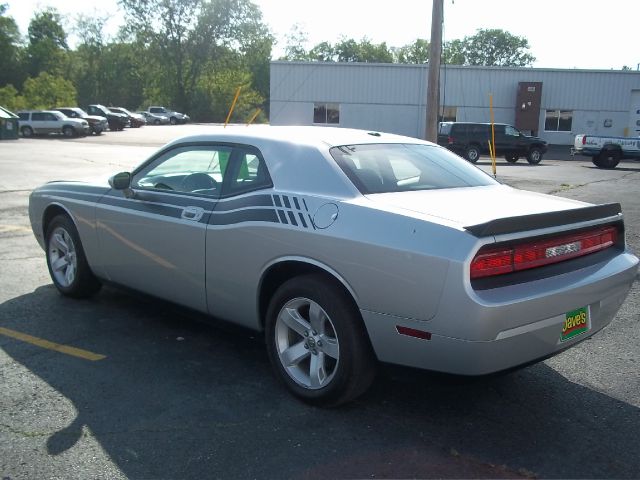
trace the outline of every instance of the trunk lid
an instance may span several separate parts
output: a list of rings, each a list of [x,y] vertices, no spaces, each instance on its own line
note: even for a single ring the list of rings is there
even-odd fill
[[[376,194],[366,196],[381,209],[399,210],[440,218],[463,227],[487,223],[499,219],[584,208],[590,205],[584,202],[538,193],[515,189],[504,185],[486,186],[406,192],[399,192]],[[571,219],[568,215],[566,223],[571,223]]]

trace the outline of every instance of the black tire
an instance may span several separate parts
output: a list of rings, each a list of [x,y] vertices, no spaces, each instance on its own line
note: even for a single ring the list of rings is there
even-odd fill
[[[608,149],[602,151],[599,155],[593,158],[592,161],[598,168],[607,169],[612,169],[616,167],[619,163],[622,156],[620,151],[616,149]]]
[[[317,273],[294,278],[281,285],[273,296],[267,312],[265,334],[268,353],[274,371],[290,392],[307,403],[328,407],[335,406],[351,401],[366,391],[373,381],[376,371],[376,360],[360,314],[352,299],[329,278]],[[295,362],[285,367],[281,355],[293,348],[294,344],[301,354]],[[283,314],[288,311],[297,311],[302,323],[295,323],[300,330],[294,331],[282,318],[293,318]],[[325,375],[326,385],[314,383],[312,373],[314,363],[320,362],[322,368],[317,370],[316,379]],[[311,304],[321,320],[311,322]]]
[[[471,145],[467,147],[465,154],[465,158],[469,161],[475,164],[478,160],[481,154],[479,147],[476,145]]]
[[[536,147],[532,147],[529,151],[527,155],[527,160],[529,164],[536,165],[540,163],[542,159],[543,155],[542,150]]]
[[[28,126],[23,126],[20,131],[23,137],[26,138],[32,137],[34,133],[32,128]]]
[[[154,125],[160,125],[160,123],[161,123],[159,119],[155,119],[154,121]]]
[[[171,118],[170,116],[170,121],[171,125],[176,125],[178,122],[177,118],[172,116]]]
[[[76,227],[67,215],[61,214],[53,218],[46,228],[46,239],[45,250],[48,269],[54,285],[62,295],[77,298],[85,298],[93,295],[101,289],[101,282],[95,277],[88,264]],[[69,269],[75,269],[70,274]],[[65,271],[61,272],[64,267]]]
[[[519,156],[517,154],[513,153],[508,153],[506,154],[505,155],[505,160],[510,163],[515,163],[519,160]]]
[[[62,128],[62,132],[65,137],[70,138],[76,136],[76,132],[74,128],[70,126],[65,126]]]

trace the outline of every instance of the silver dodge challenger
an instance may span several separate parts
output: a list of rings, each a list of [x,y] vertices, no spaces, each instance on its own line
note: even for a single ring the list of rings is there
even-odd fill
[[[208,133],[170,142],[132,172],[120,172],[103,183],[51,182],[33,191],[28,209],[33,232],[44,251],[53,283],[64,296],[83,297],[95,294],[105,282],[124,286],[203,312],[209,316],[264,332],[268,354],[277,377],[295,395],[308,402],[328,406],[350,401],[370,387],[379,361],[462,375],[482,375],[510,369],[549,357],[595,334],[613,320],[637,275],[638,259],[626,248],[622,213],[619,204],[596,205],[506,187],[448,150],[425,141],[382,133],[322,127],[242,127],[212,130]]]

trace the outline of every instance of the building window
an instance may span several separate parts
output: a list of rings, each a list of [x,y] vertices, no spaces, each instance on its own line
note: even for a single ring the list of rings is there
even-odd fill
[[[314,113],[313,124],[339,124],[339,104],[335,103],[314,103]]]
[[[573,112],[564,110],[546,110],[545,127],[545,131],[570,132],[572,125],[572,120]]]
[[[457,107],[453,106],[443,106],[440,112],[439,118],[438,122],[455,122],[457,119]]]

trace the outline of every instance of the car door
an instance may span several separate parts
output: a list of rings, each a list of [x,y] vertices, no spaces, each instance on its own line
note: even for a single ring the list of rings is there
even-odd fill
[[[273,184],[262,155],[253,147],[236,145],[226,170],[222,187],[222,196],[212,212],[207,229],[206,249],[207,281],[207,295],[209,311],[213,316],[250,327],[256,327],[256,294],[261,270],[267,262],[268,250],[264,247],[265,242],[273,241],[271,226],[280,222],[287,224],[284,209],[277,211],[272,194]],[[285,198],[286,207],[294,207]],[[288,221],[297,226],[295,218]]]
[[[493,135],[495,140],[496,156],[500,156],[511,149],[510,141],[509,137],[505,133],[505,125],[497,124],[493,124],[494,131]],[[489,138],[491,138],[491,126],[489,126]]]
[[[206,229],[210,216],[220,194],[223,173],[232,148],[224,145],[188,144],[175,146],[161,152],[133,173],[130,192],[111,190],[99,202],[96,212],[96,224],[102,255],[101,261],[105,273],[111,281],[202,311],[207,312],[205,282],[205,249]]]
[[[48,113],[44,112],[33,112],[31,115],[31,125],[35,134],[45,134],[49,133],[48,120]]]
[[[526,138],[519,130],[514,127],[507,125],[505,128],[505,136],[509,139],[510,149],[513,153],[523,156],[527,154],[528,150],[529,144]]]

